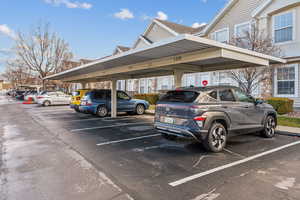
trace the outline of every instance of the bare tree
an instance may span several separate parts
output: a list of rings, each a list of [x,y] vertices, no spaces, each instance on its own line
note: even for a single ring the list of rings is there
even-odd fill
[[[21,32],[18,33],[16,41],[15,53],[17,58],[16,59],[21,61],[26,67],[32,71],[37,73],[39,78],[41,79],[44,87],[45,87],[45,83],[43,78],[53,73],[63,66],[63,62],[72,58],[72,54],[69,49],[69,45],[54,32],[50,32],[48,23],[44,25],[38,25],[33,31],[28,34],[25,34]]]
[[[250,30],[251,31],[245,31],[242,33],[242,37],[236,37],[232,38],[231,44],[239,47],[244,48],[261,53],[274,56],[281,56],[282,54],[281,49],[273,44],[273,40],[266,34],[264,30],[259,30],[255,24],[252,24]],[[250,95],[262,82],[266,84],[272,84],[272,67],[254,67],[250,65],[244,67],[243,69],[233,70],[229,72],[229,76],[235,81],[239,84],[240,88]]]

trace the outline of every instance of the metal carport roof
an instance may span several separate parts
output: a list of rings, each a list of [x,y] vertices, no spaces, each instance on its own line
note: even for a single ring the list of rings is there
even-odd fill
[[[81,82],[90,81],[90,82],[120,79],[128,79],[168,75],[172,75],[175,70],[180,70],[184,73],[195,72],[200,72],[240,68],[250,64],[253,66],[269,66],[270,64],[287,63],[284,59],[274,57],[233,46],[208,39],[186,34],[155,43],[145,48],[129,50],[129,51],[92,62],[66,71],[46,77],[45,79],[54,80],[59,80],[71,82]]]

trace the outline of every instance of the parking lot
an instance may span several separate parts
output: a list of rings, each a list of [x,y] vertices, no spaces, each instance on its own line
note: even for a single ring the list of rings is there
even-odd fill
[[[75,112],[67,106],[39,107],[35,105],[21,105],[36,122],[50,130],[54,135],[83,156],[97,168],[105,173],[118,185],[135,199],[232,199],[240,199],[241,195],[245,195],[245,199],[257,199],[261,197],[265,199],[282,199],[283,196],[295,199],[300,196],[300,185],[297,179],[300,159],[299,153],[300,147],[299,138],[285,135],[278,135],[273,139],[265,139],[256,134],[240,136],[231,138],[224,152],[216,154],[206,152],[201,144],[183,140],[169,141],[165,139],[153,129],[153,115],[138,116],[121,114],[116,119],[108,118],[99,118],[95,116]],[[253,192],[258,194],[252,198]],[[251,195],[246,198],[247,194]]]

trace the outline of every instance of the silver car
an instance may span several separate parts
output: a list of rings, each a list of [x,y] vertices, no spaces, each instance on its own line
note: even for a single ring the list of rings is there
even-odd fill
[[[58,91],[53,91],[55,92],[46,92],[41,95],[38,95],[36,98],[37,103],[44,106],[57,105],[69,105],[71,101],[71,96],[62,92]]]

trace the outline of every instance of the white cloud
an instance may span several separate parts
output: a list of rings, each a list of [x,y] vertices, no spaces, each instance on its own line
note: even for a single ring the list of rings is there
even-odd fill
[[[44,0],[46,3],[51,4],[57,6],[64,5],[68,8],[73,8],[88,9],[92,8],[93,5],[89,3],[84,2],[82,3],[78,2],[78,1],[62,0]]]
[[[128,9],[121,9],[120,12],[115,13],[114,16],[116,18],[122,19],[123,20],[130,19],[134,18],[134,14]]]
[[[196,22],[192,24],[193,29],[194,28],[198,28],[206,25],[208,23],[203,23],[205,22],[201,23]]]
[[[208,0],[200,0],[204,3],[207,3]]]
[[[0,33],[1,33],[13,39],[16,39],[16,35],[14,31],[7,26],[6,24],[2,24],[2,26],[0,23]]]
[[[168,19],[168,15],[165,13],[161,11],[158,11],[157,14],[156,18],[162,20],[167,20]]]

